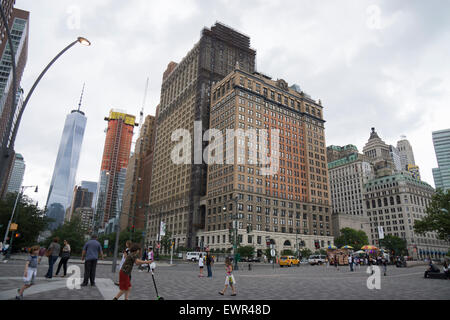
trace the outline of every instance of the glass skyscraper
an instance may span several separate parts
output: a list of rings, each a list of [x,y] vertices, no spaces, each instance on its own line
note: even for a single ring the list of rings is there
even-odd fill
[[[450,190],[450,129],[445,130],[433,132],[433,141],[437,158],[438,168],[433,169],[433,173],[435,184],[436,189]]]
[[[47,201],[46,210],[47,216],[55,220],[50,226],[50,230],[54,230],[64,223],[65,214],[67,209],[71,204],[75,182],[76,174],[79,161],[81,148],[87,121],[85,114],[78,109],[73,111],[67,116],[61,140],[54,170]]]
[[[25,170],[26,165],[23,156],[20,154],[15,154],[15,158],[12,170],[10,175],[7,189],[7,193],[19,193],[21,188],[24,176]]]

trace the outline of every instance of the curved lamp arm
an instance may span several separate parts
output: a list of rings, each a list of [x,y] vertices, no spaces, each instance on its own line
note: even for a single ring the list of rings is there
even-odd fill
[[[17,119],[16,125],[15,125],[11,140],[11,145],[13,149],[14,144],[22,116],[32,94],[39,83],[43,77],[50,68],[61,55],[62,55],[77,43],[80,43],[84,45],[90,46],[91,44],[86,38],[80,37],[70,44],[61,51],[46,67],[41,73],[33,85],[28,94],[22,106]]]

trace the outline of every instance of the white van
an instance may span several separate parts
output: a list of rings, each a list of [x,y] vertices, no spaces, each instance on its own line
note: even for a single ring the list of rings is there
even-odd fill
[[[200,255],[201,253],[203,258],[207,256],[206,252],[187,252],[186,256],[186,260],[190,261],[195,262],[199,260]]]
[[[325,263],[326,256],[324,255],[311,255],[308,260],[309,264],[312,265],[320,265]]]

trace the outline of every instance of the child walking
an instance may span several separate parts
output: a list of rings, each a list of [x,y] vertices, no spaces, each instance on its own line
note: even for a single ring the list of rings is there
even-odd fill
[[[236,283],[233,273],[232,275],[233,268],[231,264],[231,260],[228,258],[227,257],[225,261],[226,275],[225,286],[223,290],[218,293],[223,296],[229,285],[231,287],[232,291],[231,297],[232,296],[236,296]]]
[[[24,274],[23,278],[24,284],[21,289],[17,289],[18,295],[16,296],[16,300],[23,300],[23,294],[25,290],[31,287],[34,283],[37,273],[38,262],[38,258],[40,247],[38,246],[33,246],[30,250],[30,255],[27,260],[25,266]]]
[[[131,275],[134,264],[138,265],[149,264],[152,262],[150,261],[144,261],[139,259],[141,251],[140,245],[136,244],[133,244],[130,249],[130,251],[125,260],[120,271],[119,276],[119,285],[120,291],[113,300],[118,300],[121,296],[125,294],[125,300],[128,300],[131,289]]]

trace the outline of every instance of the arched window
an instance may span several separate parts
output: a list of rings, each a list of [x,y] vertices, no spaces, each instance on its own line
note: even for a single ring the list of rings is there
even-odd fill
[[[288,240],[287,239],[284,243],[284,246],[291,246],[291,242]]]

